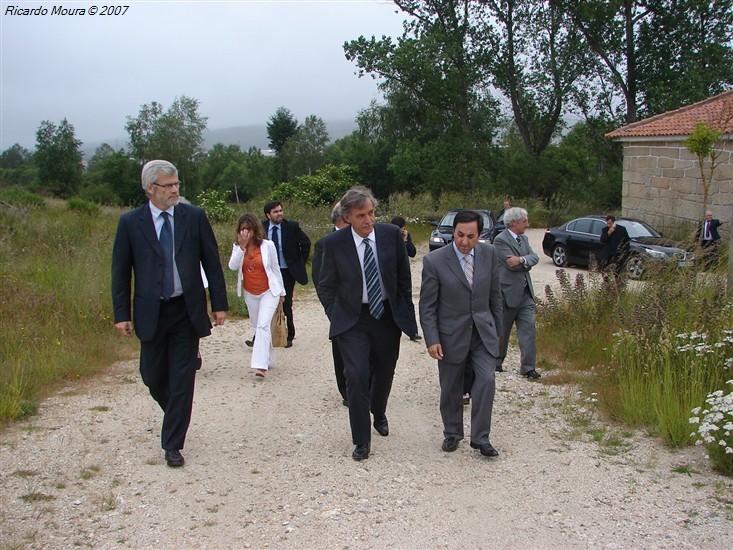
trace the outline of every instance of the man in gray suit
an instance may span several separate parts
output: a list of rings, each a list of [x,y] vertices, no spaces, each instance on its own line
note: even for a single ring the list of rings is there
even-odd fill
[[[509,336],[513,325],[517,324],[517,334],[521,359],[520,374],[528,378],[535,379],[540,378],[540,374],[535,370],[536,358],[535,325],[535,297],[529,270],[539,262],[538,255],[533,251],[525,234],[525,230],[529,226],[528,214],[525,209],[515,207],[507,210],[504,215],[506,229],[495,238],[494,243],[500,264],[501,289],[503,297],[503,332],[501,340],[501,350],[495,367],[498,372],[503,372],[503,362],[506,356]]]
[[[455,215],[453,226],[453,243],[424,256],[419,305],[420,320],[429,355],[438,361],[440,388],[440,409],[444,427],[443,452],[454,452],[463,438],[463,379],[467,364],[473,368],[475,379],[472,390],[471,423],[471,447],[477,449],[485,456],[499,456],[489,439],[495,387],[495,366],[498,355],[503,316],[499,276],[499,263],[493,246],[477,242],[484,226],[481,215],[473,211],[462,211]]]

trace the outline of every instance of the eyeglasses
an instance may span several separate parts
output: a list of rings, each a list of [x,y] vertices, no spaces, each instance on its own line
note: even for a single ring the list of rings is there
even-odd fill
[[[154,185],[163,188],[167,190],[171,190],[174,187],[180,187],[181,183],[182,182],[179,181],[175,182],[166,184],[162,184],[154,183]]]

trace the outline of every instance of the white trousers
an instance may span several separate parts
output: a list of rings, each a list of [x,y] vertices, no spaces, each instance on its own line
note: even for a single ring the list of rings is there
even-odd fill
[[[268,290],[259,295],[251,294],[245,290],[244,295],[250,319],[250,323],[255,335],[254,345],[252,349],[251,368],[267,370],[270,365],[274,364],[275,358],[270,327],[272,319],[279,303],[279,296],[275,296]]]

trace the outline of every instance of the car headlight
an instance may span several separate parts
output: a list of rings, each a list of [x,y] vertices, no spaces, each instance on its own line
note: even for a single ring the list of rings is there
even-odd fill
[[[434,236],[431,237],[431,242],[438,243],[442,243],[443,241],[444,240],[440,237]]]
[[[665,253],[657,250],[646,248],[644,250],[646,254],[647,254],[653,258],[660,260],[668,259],[668,255]]]

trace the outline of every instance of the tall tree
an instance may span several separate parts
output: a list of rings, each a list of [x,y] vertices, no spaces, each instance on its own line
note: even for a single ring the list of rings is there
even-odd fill
[[[645,116],[660,113],[687,105],[723,91],[733,84],[733,52],[731,48],[733,33],[733,2],[726,0],[703,1],[699,0],[678,0],[659,10],[654,17],[641,24],[639,34],[640,50],[638,60],[639,89],[641,96],[640,115]]]
[[[74,127],[64,118],[58,126],[49,121],[42,121],[36,133],[36,151],[34,157],[35,162],[38,167],[38,178],[40,185],[55,196],[63,198],[68,198],[76,194],[81,182],[83,169],[82,162],[83,155],[80,150],[82,142],[75,137]]]
[[[207,128],[208,118],[199,113],[199,101],[185,96],[175,99],[166,112],[163,106],[155,101],[148,105],[143,105],[137,117],[128,116],[125,128],[130,137],[130,153],[141,164],[153,159],[164,159],[173,163],[179,169],[179,177],[184,184],[183,193],[192,196],[197,195],[198,185],[197,169],[203,152],[203,135]]]
[[[630,123],[663,110],[680,106],[679,101],[695,101],[719,91],[722,87],[733,83],[730,36],[733,31],[730,0],[715,0],[708,2],[697,0],[552,0],[567,12],[597,60],[597,88],[593,95],[596,105],[608,109],[613,119]]]
[[[481,155],[491,143],[497,124],[496,103],[487,91],[484,69],[490,53],[476,34],[472,22],[477,15],[478,5],[472,0],[396,0],[395,4],[411,17],[404,25],[403,35],[395,40],[384,36],[380,39],[361,37],[344,45],[346,57],[358,64],[360,76],[370,74],[383,78],[380,86],[394,115],[399,118],[402,128],[397,155],[392,158],[391,167],[404,189],[412,190],[418,187],[439,190],[446,187],[457,186],[465,188],[475,187],[485,181],[485,160]]]
[[[287,141],[281,152],[287,164],[287,180],[291,181],[295,176],[312,175],[318,169],[326,164],[325,151],[330,140],[325,122],[320,118],[314,115],[310,115],[291,137]]]
[[[570,23],[561,8],[553,3],[534,0],[479,0],[487,9],[487,13],[482,14],[485,33],[496,54],[487,70],[491,73],[494,85],[510,100],[514,121],[527,152],[536,159],[562,127],[562,115],[566,113],[573,89],[577,82],[588,70],[588,57],[580,35]]]
[[[16,143],[4,151],[0,155],[0,168],[5,169],[16,169],[21,168],[32,162],[32,154],[26,149],[19,144]]]
[[[0,179],[5,182],[23,186],[27,186],[31,184],[37,176],[37,170],[33,161],[33,157],[32,153],[17,143],[16,143],[0,154]]]
[[[298,128],[298,122],[289,109],[283,107],[279,107],[273,116],[270,117],[267,124],[267,131],[270,147],[279,155],[286,143],[296,132]]]

